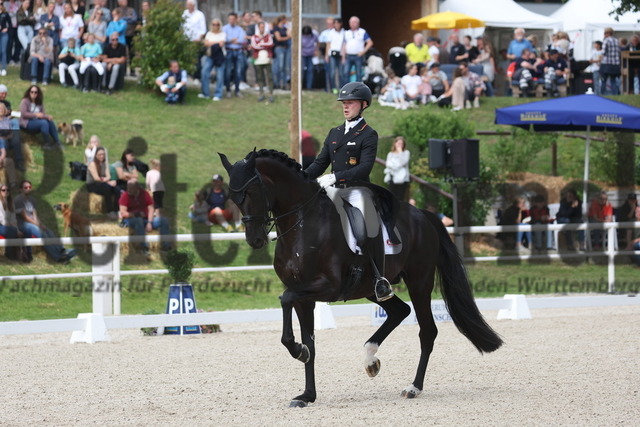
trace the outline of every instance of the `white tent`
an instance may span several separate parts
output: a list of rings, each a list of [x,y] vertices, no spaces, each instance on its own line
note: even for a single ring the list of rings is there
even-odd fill
[[[439,5],[439,12],[449,11],[463,13],[482,20],[486,23],[487,27],[510,28],[522,27],[526,29],[557,29],[562,28],[562,22],[530,11],[511,0],[492,0],[488,1],[470,0],[446,0]]]
[[[570,0],[550,16],[553,20],[563,21],[563,30],[568,33],[573,44],[575,60],[585,60],[590,59],[593,41],[602,40],[604,28],[611,27],[616,32],[630,33],[640,31],[640,25],[638,21],[640,17],[640,13],[627,13],[619,17],[618,21],[609,14],[615,6],[611,0]]]

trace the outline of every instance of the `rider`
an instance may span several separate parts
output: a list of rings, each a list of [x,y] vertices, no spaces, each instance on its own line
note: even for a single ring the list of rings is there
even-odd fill
[[[344,124],[331,129],[325,140],[322,150],[315,160],[306,170],[311,179],[316,178],[322,189],[333,185],[344,188],[349,187],[348,195],[344,196],[350,204],[358,208],[364,213],[364,199],[365,195],[361,188],[357,187],[357,181],[370,182],[369,175],[372,169],[376,158],[378,139],[378,133],[368,125],[362,116],[363,111],[370,106],[372,98],[371,90],[361,82],[349,82],[341,88],[337,101],[341,101],[343,105],[343,113],[346,120]],[[361,247],[363,254],[371,259],[373,267],[375,280],[375,293],[378,301],[385,301],[394,295],[389,282],[384,276],[384,243],[380,237]],[[326,169],[331,165],[331,173],[320,176]]]

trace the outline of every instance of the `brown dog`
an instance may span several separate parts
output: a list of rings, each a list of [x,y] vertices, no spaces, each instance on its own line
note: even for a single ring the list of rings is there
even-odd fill
[[[83,144],[84,137],[83,124],[83,120],[76,119],[70,124],[63,122],[58,126],[58,132],[64,139],[65,143],[69,144],[73,144],[74,148],[79,144],[77,143]]]
[[[64,223],[64,230],[65,236],[69,231],[70,228],[73,232],[73,236],[84,237],[93,236],[93,230],[90,221],[78,213],[72,211],[68,204],[64,203],[60,203],[54,206],[55,209],[61,211]]]

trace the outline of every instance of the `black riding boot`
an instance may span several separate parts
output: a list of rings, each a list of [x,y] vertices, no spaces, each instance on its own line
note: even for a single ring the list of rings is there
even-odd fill
[[[371,260],[374,276],[374,289],[377,301],[381,302],[389,299],[394,296],[390,283],[384,276],[384,243],[380,236],[372,239],[368,239],[368,254]]]

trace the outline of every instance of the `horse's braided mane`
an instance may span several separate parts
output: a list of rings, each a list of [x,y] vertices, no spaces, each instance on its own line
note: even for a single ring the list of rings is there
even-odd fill
[[[285,153],[276,150],[270,149],[262,149],[256,152],[256,158],[269,158],[277,160],[283,163],[288,167],[292,169],[303,176],[307,180],[308,178],[307,173],[302,170],[302,166],[298,162],[291,158]]]

